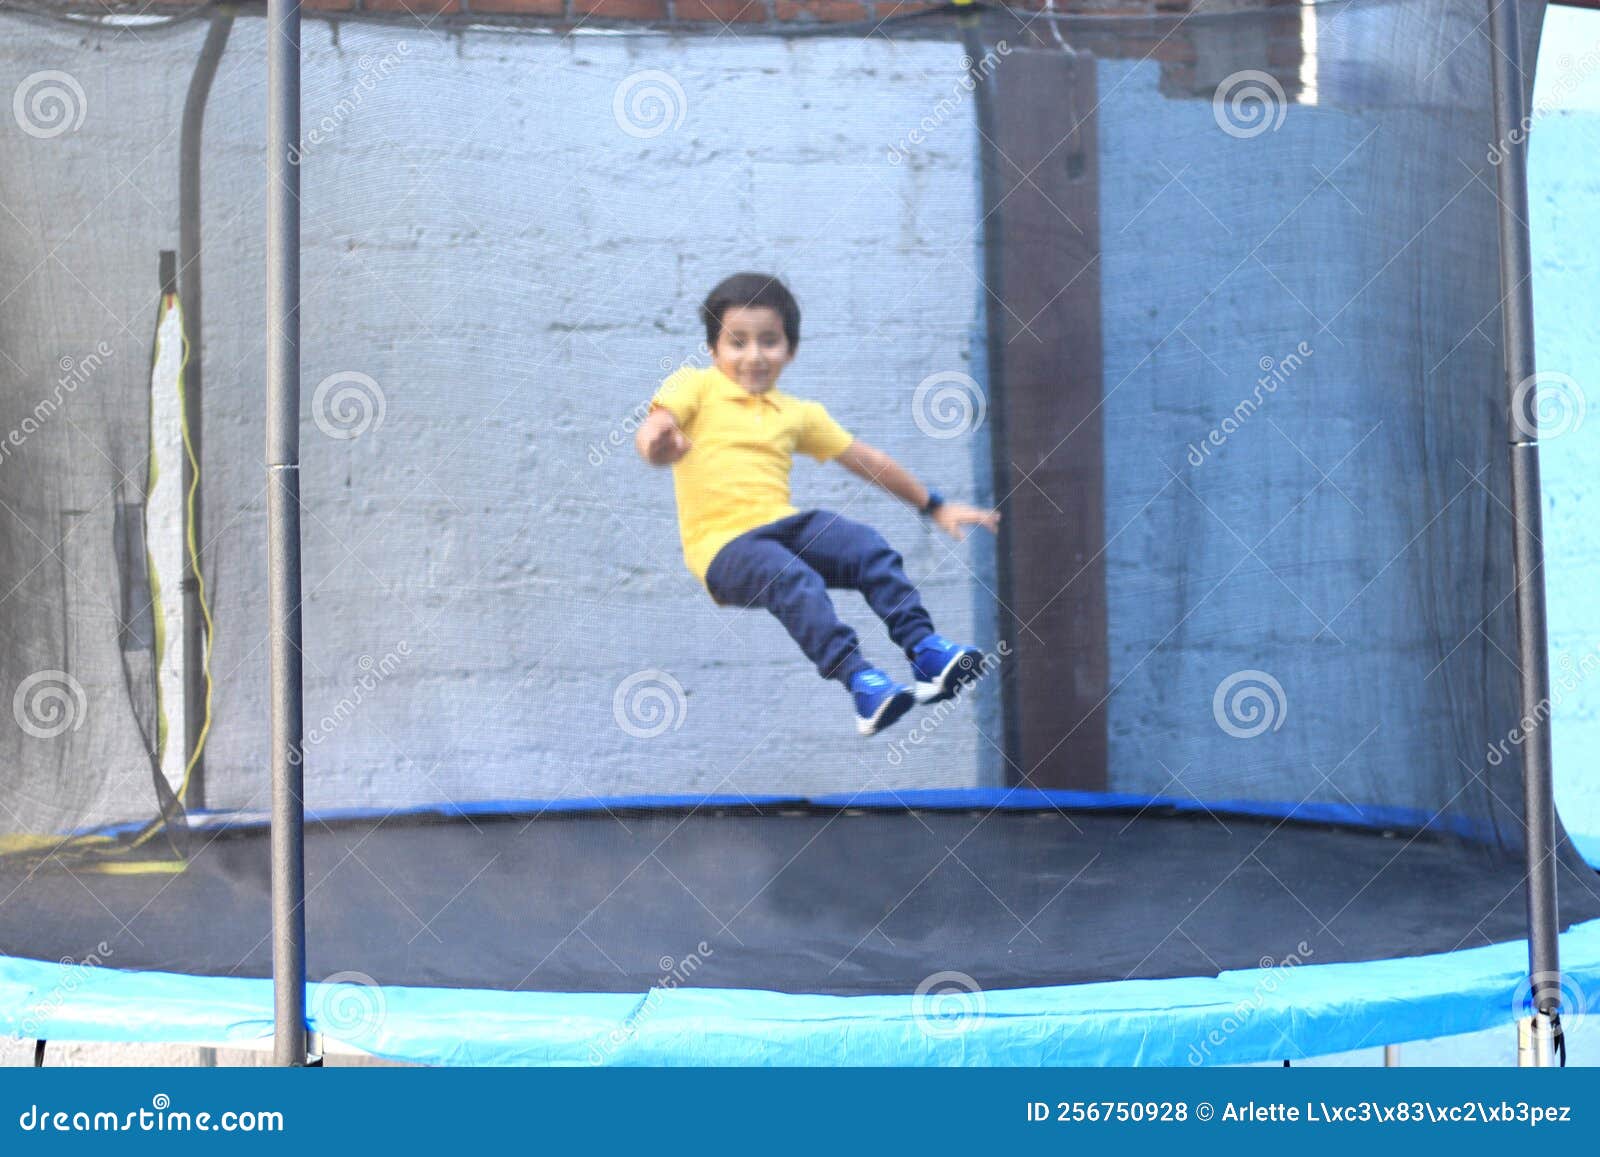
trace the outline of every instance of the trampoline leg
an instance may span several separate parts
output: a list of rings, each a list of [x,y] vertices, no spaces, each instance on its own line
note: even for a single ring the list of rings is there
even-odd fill
[[[283,1067],[307,1064],[303,742],[304,732],[299,443],[300,399],[300,169],[292,160],[301,126],[301,0],[268,0],[267,385],[266,439],[268,616],[270,699],[272,974],[274,985],[274,1062]]]
[[[1519,1067],[1556,1067],[1556,1022],[1548,1013],[1537,1013],[1518,1021],[1518,1041],[1517,1062]]]
[[[1384,1045],[1383,1058],[1384,1067],[1402,1067],[1401,1054],[1401,1046],[1397,1044]]]

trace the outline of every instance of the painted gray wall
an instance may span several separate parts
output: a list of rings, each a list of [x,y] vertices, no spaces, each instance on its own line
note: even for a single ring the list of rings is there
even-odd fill
[[[804,308],[802,348],[782,387],[825,403],[845,426],[955,496],[986,497],[988,430],[948,440],[922,434],[912,410],[916,384],[941,370],[981,375],[975,139],[970,102],[959,102],[922,146],[896,164],[886,153],[956,85],[961,51],[951,44],[516,36],[478,30],[444,38],[376,26],[307,24],[305,49],[303,310],[305,555],[309,798],[313,806],[661,792],[788,793],[974,784],[996,776],[993,693],[978,697],[911,753],[856,738],[846,695],[817,677],[778,625],[763,613],[717,610],[681,562],[669,475],[645,468],[630,451],[631,417],[663,376],[702,344],[696,304],[719,278],[742,267],[777,270]],[[216,802],[260,803],[266,752],[262,577],[253,547],[265,526],[260,481],[260,28],[242,23],[212,101],[207,242],[227,254],[207,267],[208,521],[230,535],[216,552],[218,725],[208,752]],[[939,540],[911,513],[843,472],[804,461],[795,468],[795,500],[878,525],[900,549],[944,632],[992,646],[992,545]],[[382,423],[346,441],[322,433],[314,393],[326,377],[365,374],[382,397]],[[644,671],[672,725],[647,739],[627,732],[613,714],[616,690]],[[872,657],[897,672],[903,664],[857,595],[838,597]],[[635,83],[655,89],[665,122],[617,114]],[[393,672],[375,681],[361,659]]]

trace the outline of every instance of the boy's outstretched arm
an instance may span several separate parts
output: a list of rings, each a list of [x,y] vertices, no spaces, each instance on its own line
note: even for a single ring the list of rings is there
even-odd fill
[[[929,499],[929,489],[886,453],[862,442],[858,438],[834,460],[856,475],[877,485],[889,493],[921,511]],[[997,529],[1000,516],[997,511],[975,507],[960,502],[946,501],[930,515],[936,525],[955,538],[964,539],[972,526],[981,526],[992,532]]]
[[[647,463],[656,466],[667,466],[676,463],[689,451],[692,445],[669,410],[659,405],[649,413],[636,432],[636,450]]]

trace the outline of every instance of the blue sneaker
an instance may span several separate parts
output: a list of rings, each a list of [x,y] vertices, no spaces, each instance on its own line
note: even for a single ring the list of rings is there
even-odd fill
[[[869,667],[852,677],[849,688],[853,695],[857,717],[857,730],[863,736],[871,736],[888,727],[907,713],[915,704],[915,695],[910,688],[894,682],[883,670]]]
[[[975,648],[956,644],[935,633],[918,643],[910,656],[915,680],[915,694],[917,702],[927,704],[950,700],[965,686],[976,681],[982,674],[982,653]]]

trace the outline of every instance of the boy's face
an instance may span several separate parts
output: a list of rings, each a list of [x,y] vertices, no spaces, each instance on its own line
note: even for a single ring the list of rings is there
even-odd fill
[[[781,372],[792,359],[793,355],[784,331],[781,316],[775,308],[762,307],[731,307],[724,312],[720,333],[712,354],[717,368],[752,394],[761,394],[773,388]]]

